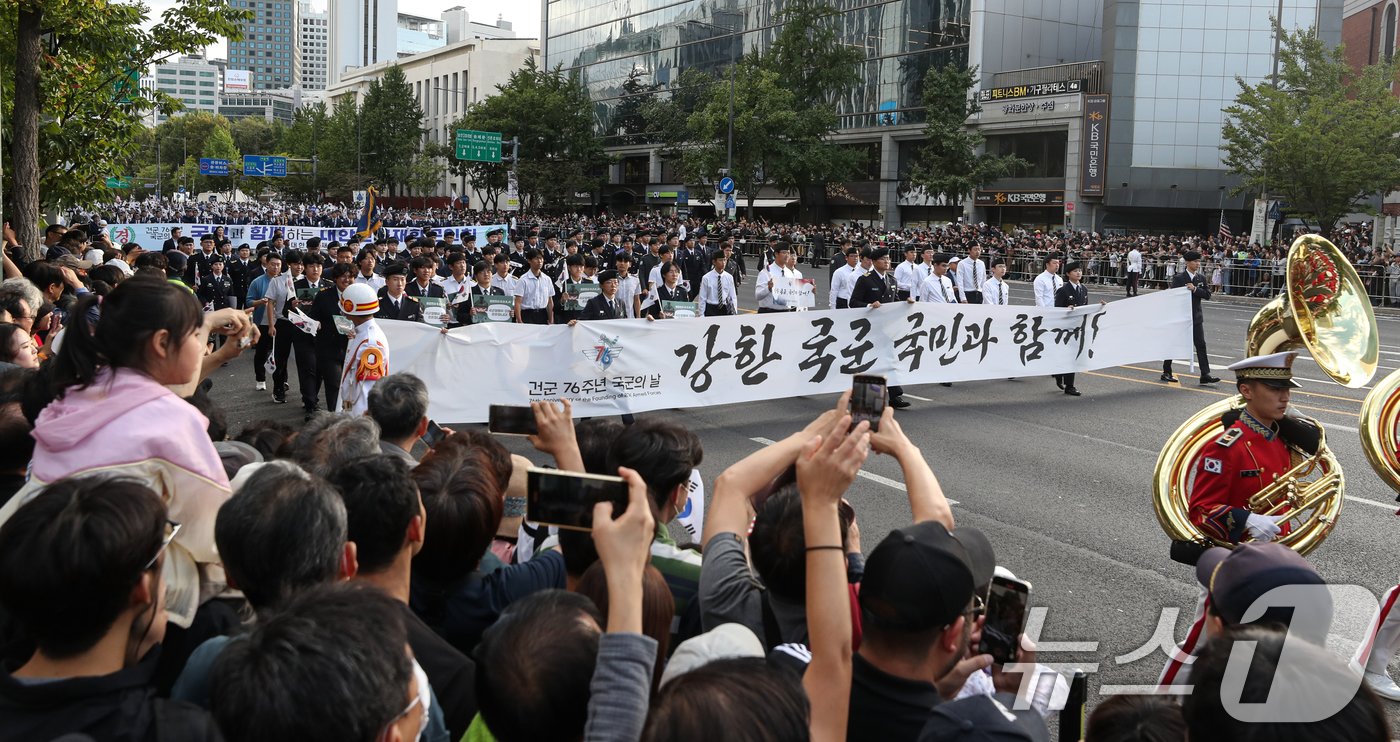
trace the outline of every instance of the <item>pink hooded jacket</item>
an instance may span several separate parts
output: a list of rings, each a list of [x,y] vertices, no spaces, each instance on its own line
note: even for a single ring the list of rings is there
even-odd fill
[[[37,442],[28,482],[0,511],[0,524],[47,484],[68,476],[95,474],[131,477],[154,489],[167,504],[170,519],[182,525],[167,561],[167,602],[172,622],[187,625],[199,603],[200,583],[195,565],[219,563],[213,535],[217,510],[230,497],[230,486],[220,458],[207,434],[208,420],[191,405],[143,373],[128,368],[101,372],[89,387],[71,390],[44,408],[37,418],[33,436]]]

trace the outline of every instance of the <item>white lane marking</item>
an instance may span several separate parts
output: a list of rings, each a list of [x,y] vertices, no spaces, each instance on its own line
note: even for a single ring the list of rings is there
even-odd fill
[[[891,488],[901,492],[907,492],[905,485],[898,481],[876,474],[862,470],[857,472],[857,476],[862,478]],[[753,437],[749,439],[764,446],[774,445],[777,442],[763,437]],[[958,505],[960,502],[944,496],[949,505]]]

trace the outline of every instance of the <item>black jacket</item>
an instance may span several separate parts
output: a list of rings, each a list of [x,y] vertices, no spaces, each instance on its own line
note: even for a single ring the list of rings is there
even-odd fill
[[[610,310],[606,297],[601,293],[588,301],[577,319],[582,320],[605,320],[618,319],[625,316],[624,310],[621,300],[615,296],[612,301],[613,308]]]
[[[338,355],[343,361],[349,338],[336,329],[334,319],[341,311],[339,304],[339,291],[333,287],[322,290],[312,301],[309,307],[303,310],[307,315],[318,322],[320,326],[314,340],[314,347],[320,352],[330,355]]]
[[[8,671],[0,673],[0,742],[48,741],[69,733],[85,734],[96,742],[136,742],[173,740],[214,741],[221,739],[211,715],[188,703],[157,698],[152,682],[159,652],[151,651],[140,663],[109,675],[79,678],[36,684],[21,684]]]
[[[417,301],[405,294],[399,298],[400,307],[396,312],[391,299],[387,296],[387,289],[380,289],[378,296],[379,302],[379,309],[375,316],[376,318],[412,321],[422,321],[421,305]]]
[[[1199,323],[1203,321],[1201,302],[1210,299],[1212,295],[1209,286],[1209,278],[1203,273],[1196,273],[1194,282],[1195,288],[1191,295],[1193,321]],[[1190,275],[1184,271],[1175,275],[1171,282],[1171,288],[1181,288],[1192,282]]]
[[[205,275],[200,281],[197,291],[197,295],[201,302],[211,305],[216,310],[230,307],[229,296],[234,293],[232,283],[227,273],[216,276],[212,275]]]
[[[1084,284],[1080,283],[1077,287],[1066,281],[1055,294],[1055,306],[1063,308],[1083,306],[1088,303],[1088,292]]]
[[[446,296],[444,289],[440,284],[430,281],[428,288],[425,290],[420,289],[416,279],[409,281],[405,290],[405,295],[413,297],[428,297],[445,298]]]
[[[883,279],[876,271],[870,270],[864,275],[858,278],[853,288],[849,303],[849,307],[863,307],[876,302],[883,303],[899,299],[895,282],[893,271],[889,271]]]

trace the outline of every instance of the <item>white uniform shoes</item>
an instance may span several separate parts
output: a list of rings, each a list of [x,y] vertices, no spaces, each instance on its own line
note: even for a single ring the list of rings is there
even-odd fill
[[[1400,701],[1400,687],[1387,674],[1366,672],[1363,677],[1367,685],[1381,697],[1393,701]]]

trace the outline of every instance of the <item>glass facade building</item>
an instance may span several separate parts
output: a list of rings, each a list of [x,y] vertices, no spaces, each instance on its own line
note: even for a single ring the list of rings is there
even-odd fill
[[[232,7],[249,10],[254,18],[242,24],[243,39],[228,42],[228,69],[249,71],[253,90],[271,90],[288,88],[300,83],[300,59],[299,52],[300,30],[297,20],[297,2],[278,0],[229,0]]]
[[[622,95],[622,84],[633,70],[640,70],[644,85],[674,86],[683,70],[700,69],[722,78],[732,56],[766,49],[779,32],[783,3],[746,0],[545,0],[545,64],[578,73],[593,98],[600,132],[610,131],[612,114]],[[921,120],[920,101],[924,71],[951,62],[966,63],[970,21],[969,0],[889,0],[885,2],[837,2],[840,40],[864,52],[859,84],[836,99],[842,130]]]
[[[1173,0],[1104,0],[1104,56],[1112,79],[1107,189],[1101,204],[1090,204],[1099,212],[1093,224],[1108,229],[1180,230],[1213,232],[1222,210],[1238,214],[1231,220],[1238,232],[1245,224],[1246,197],[1229,197],[1228,192],[1237,182],[1225,169],[1221,149],[1224,108],[1232,104],[1239,90],[1236,77],[1251,85],[1266,80],[1273,71],[1275,43],[1270,17],[1279,15],[1284,28],[1315,28],[1328,46],[1341,43],[1343,0],[1233,0],[1226,4]]]

